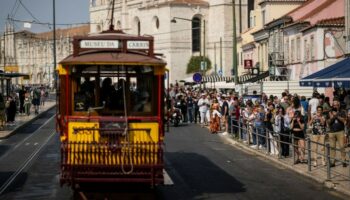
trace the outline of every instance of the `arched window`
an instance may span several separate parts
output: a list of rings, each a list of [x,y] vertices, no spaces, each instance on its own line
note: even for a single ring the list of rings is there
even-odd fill
[[[152,20],[152,24],[154,25],[154,31],[160,30],[159,29],[160,25],[159,18],[156,16],[154,16]]]
[[[133,30],[134,34],[141,35],[141,25],[140,21],[138,17],[135,17],[134,20]]]
[[[141,36],[139,35],[141,35],[141,26],[140,21],[138,21],[137,28],[137,35]]]
[[[201,37],[201,23],[200,18],[196,17],[195,16],[192,20],[192,51],[195,52],[196,52],[200,51]]]
[[[121,30],[122,28],[121,23],[122,22],[118,20],[116,25],[118,26],[116,26],[117,30]]]

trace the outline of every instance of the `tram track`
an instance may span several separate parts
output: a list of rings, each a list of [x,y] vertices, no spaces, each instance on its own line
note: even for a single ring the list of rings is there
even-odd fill
[[[9,187],[23,170],[31,163],[33,162],[38,154],[47,144],[55,134],[57,132],[53,131],[52,131],[50,135],[40,146],[40,147],[35,150],[23,163],[9,178],[0,188],[0,196],[2,195],[4,191],[6,191]]]
[[[50,141],[56,134],[54,125],[55,121],[54,119],[55,115],[52,108],[51,110],[24,126],[16,130],[14,134],[7,139],[3,140],[0,144],[1,149],[0,164],[0,197],[13,189],[18,187],[18,184],[17,184],[23,175],[27,174],[31,165],[36,161],[40,153],[47,145]]]

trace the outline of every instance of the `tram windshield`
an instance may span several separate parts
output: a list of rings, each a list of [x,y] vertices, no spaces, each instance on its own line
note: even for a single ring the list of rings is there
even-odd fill
[[[156,106],[154,106],[156,99],[157,89],[154,76],[154,68],[150,66],[133,66],[115,65],[81,66],[73,66],[72,73],[72,86],[74,97],[74,113],[78,114],[85,112],[89,112],[90,114],[108,116],[123,116],[126,111],[128,115],[155,115],[156,111]]]

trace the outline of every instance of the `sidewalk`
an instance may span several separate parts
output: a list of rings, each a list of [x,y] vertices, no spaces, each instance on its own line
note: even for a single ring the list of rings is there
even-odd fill
[[[45,106],[41,106],[39,110],[39,114],[37,115],[34,114],[34,108],[32,105],[31,111],[31,115],[29,116],[16,114],[15,122],[17,122],[13,125],[9,125],[7,124],[4,129],[5,130],[0,131],[0,139],[3,139],[8,137],[12,135],[16,130],[30,122],[34,120],[47,111],[55,106],[56,103],[55,100],[49,100],[45,102]]]
[[[308,171],[308,164],[298,164],[294,165],[293,156],[288,157],[279,159],[277,156],[274,156],[267,153],[266,150],[260,150],[254,149],[245,144],[242,143],[233,138],[231,134],[223,135],[219,134],[223,139],[232,145],[237,147],[245,151],[248,151],[264,158],[269,161],[271,161],[286,168],[294,171],[302,175],[310,178],[315,180],[320,183],[324,184],[325,187],[331,188],[342,193],[350,196],[350,166],[344,168],[339,162],[336,167],[331,168],[331,179],[327,181],[327,170],[326,166],[320,165],[316,167],[311,166],[311,171]]]

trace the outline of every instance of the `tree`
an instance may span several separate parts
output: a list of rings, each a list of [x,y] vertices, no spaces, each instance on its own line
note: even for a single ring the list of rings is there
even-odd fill
[[[201,70],[201,62],[203,61],[207,62],[207,69],[204,71],[207,71],[211,69],[212,68],[210,59],[206,57],[200,56],[192,56],[190,59],[188,64],[187,65],[187,69],[186,73],[188,74],[191,73],[200,72]]]

